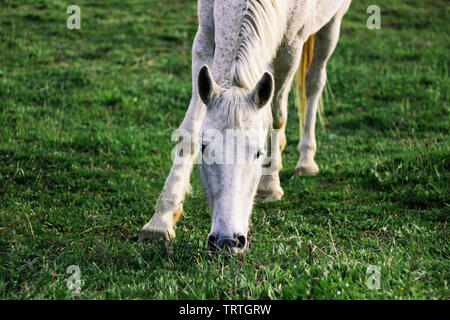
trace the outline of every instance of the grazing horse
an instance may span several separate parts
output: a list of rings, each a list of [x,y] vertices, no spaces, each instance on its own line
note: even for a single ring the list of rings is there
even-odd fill
[[[281,155],[286,143],[285,132],[288,96],[294,78],[299,79],[306,106],[298,109],[305,109],[301,139],[298,147],[300,155],[295,174],[316,174],[319,168],[314,160],[316,150],[315,129],[316,116],[320,97],[326,81],[326,64],[333,52],[338,41],[342,17],[349,8],[351,0],[198,0],[199,27],[192,47],[192,95],[189,107],[180,128],[190,136],[189,148],[180,153],[184,161],[175,161],[156,205],[156,212],[148,223],[142,228],[141,240],[151,237],[169,240],[175,237],[174,226],[181,214],[184,197],[190,186],[189,180],[195,159],[205,159],[212,151],[220,152],[236,139],[226,134],[226,130],[233,129],[243,134],[245,151],[239,163],[221,163],[202,161],[197,165],[212,216],[212,227],[207,239],[208,249],[226,248],[235,253],[244,252],[248,247],[248,232],[250,215],[255,196],[268,201],[279,200],[283,195],[278,172],[282,169]],[[250,138],[249,131],[261,132],[267,137],[267,141]],[[212,130],[222,135],[222,139],[212,139],[207,133]],[[270,147],[270,152],[264,151]]]

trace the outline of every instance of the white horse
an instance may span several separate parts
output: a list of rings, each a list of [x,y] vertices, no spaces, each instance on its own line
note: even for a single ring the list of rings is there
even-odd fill
[[[225,145],[228,141],[224,130],[231,129],[239,130],[245,134],[251,130],[261,131],[266,135],[271,131],[268,144],[271,148],[270,161],[264,161],[264,143],[250,139],[245,139],[246,152],[243,162],[231,164],[205,163],[199,164],[199,172],[212,215],[212,226],[207,242],[210,249],[226,247],[235,253],[245,251],[248,247],[248,230],[250,214],[255,196],[269,201],[280,199],[283,195],[278,173],[282,169],[281,155],[286,143],[284,131],[286,123],[288,94],[296,72],[301,75],[306,73],[304,84],[306,88],[306,111],[304,115],[304,126],[299,145],[300,155],[295,174],[316,174],[319,168],[314,160],[316,150],[315,125],[319,100],[326,81],[326,64],[333,52],[338,41],[342,17],[349,8],[351,0],[198,0],[199,27],[192,48],[192,96],[190,104],[180,129],[189,132],[192,138],[192,149],[188,152],[183,152],[183,161],[174,163],[156,205],[156,212],[142,230],[141,240],[151,236],[168,240],[175,238],[174,226],[182,211],[182,203],[190,185],[189,180],[194,161],[200,150],[203,158],[206,149],[210,149],[211,142],[204,139],[206,132],[212,129],[223,133]],[[262,163],[272,168],[269,174],[263,175]],[[306,57],[309,51],[311,57]]]

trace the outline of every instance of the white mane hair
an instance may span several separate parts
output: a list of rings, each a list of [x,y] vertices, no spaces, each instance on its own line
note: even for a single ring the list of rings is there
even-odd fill
[[[245,90],[250,91],[252,90],[265,72],[271,70],[268,62],[272,60],[281,41],[285,30],[279,30],[280,26],[284,26],[286,24],[281,20],[286,19],[287,5],[288,1],[266,0],[246,0],[246,7],[240,23],[240,28],[238,38],[238,44],[232,67],[230,73],[230,82],[233,86],[228,90],[219,94],[216,98],[212,107],[218,106],[222,109],[228,120],[228,128],[241,128],[245,127],[244,120],[249,117],[251,112],[262,112],[263,128],[269,130],[272,128],[272,115],[270,106],[271,102],[261,110],[253,103]]]
[[[233,87],[221,92],[216,96],[209,107],[213,110],[219,108],[227,120],[227,128],[232,129],[242,129],[246,127],[245,124],[247,118],[254,117],[257,112],[261,113],[263,124],[263,130],[270,130],[272,126],[272,114],[270,106],[271,103],[267,103],[267,105],[260,109],[252,100],[246,90],[238,87]]]
[[[252,89],[264,72],[269,70],[269,66],[267,62],[272,60],[276,53],[276,49],[280,44],[284,30],[278,29],[282,26],[285,26],[284,20],[286,19],[287,7],[288,1],[266,0],[247,0],[247,4],[245,12],[242,19],[239,34],[239,44],[231,71],[230,83],[234,85],[240,86],[248,90]]]

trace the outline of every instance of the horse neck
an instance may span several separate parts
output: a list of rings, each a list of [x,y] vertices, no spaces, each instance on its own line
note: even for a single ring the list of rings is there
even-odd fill
[[[215,51],[212,71],[214,79],[223,87],[228,88],[234,85],[250,90],[254,87],[265,71],[267,71],[276,53],[284,34],[290,1],[260,0],[222,0],[216,5],[214,14],[215,26]]]

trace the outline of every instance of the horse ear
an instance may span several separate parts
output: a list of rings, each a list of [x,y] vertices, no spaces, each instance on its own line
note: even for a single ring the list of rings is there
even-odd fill
[[[213,96],[217,91],[218,86],[217,85],[213,79],[207,65],[203,65],[199,72],[198,79],[198,92],[201,99],[205,105],[208,105],[211,101]]]
[[[274,90],[274,82],[272,74],[268,72],[265,72],[261,79],[258,82],[253,90],[251,91],[250,96],[251,99],[255,104],[258,108],[262,108],[269,102],[272,97]]]

